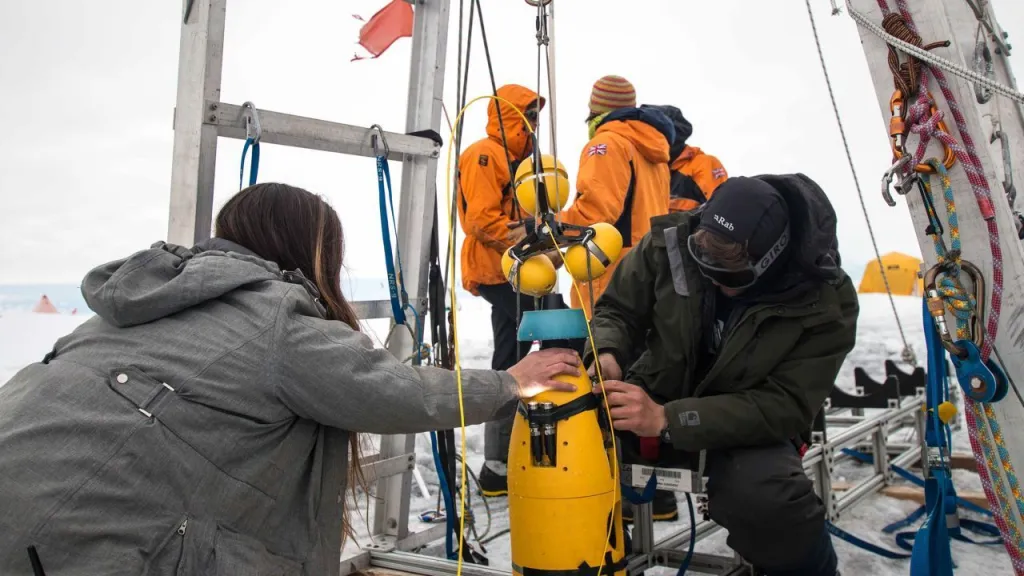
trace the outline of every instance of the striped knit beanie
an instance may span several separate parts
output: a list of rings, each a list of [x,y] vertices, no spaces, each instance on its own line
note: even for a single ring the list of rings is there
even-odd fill
[[[601,78],[594,84],[591,95],[589,105],[591,115],[603,114],[616,109],[636,107],[636,93],[632,84],[622,76],[609,75]]]

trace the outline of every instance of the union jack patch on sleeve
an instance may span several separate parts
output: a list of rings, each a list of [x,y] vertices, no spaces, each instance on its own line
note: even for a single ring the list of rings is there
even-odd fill
[[[602,155],[606,155],[607,151],[607,144],[596,144],[587,149],[587,156]]]
[[[726,176],[726,172],[724,168],[718,167],[717,168],[713,168],[712,173],[712,177],[716,179],[725,178]]]

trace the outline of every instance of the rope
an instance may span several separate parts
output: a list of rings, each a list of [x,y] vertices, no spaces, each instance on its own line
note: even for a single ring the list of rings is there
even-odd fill
[[[908,97],[916,95],[920,86],[919,82],[922,75],[922,68],[923,64],[920,59],[910,57],[907,62],[901,64],[899,60],[899,53],[893,45],[889,43],[888,48],[889,53],[888,62],[896,86]],[[891,35],[926,51],[941,47],[946,47],[950,45],[949,41],[934,42],[925,46],[921,37],[909,27],[901,14],[895,13],[890,13],[882,20],[882,28]]]
[[[993,263],[992,275],[993,279],[990,311],[981,353],[982,362],[988,361],[997,332],[1001,309],[1003,286],[1002,254],[989,185],[962,112],[942,70],[931,66],[921,71],[921,86],[927,88],[918,92],[918,99],[909,109],[906,118],[907,125],[911,126],[910,131],[920,136],[920,142],[910,165],[921,162],[930,139],[935,136],[942,144],[954,152],[965,171],[988,229]],[[929,71],[934,75],[956,123],[963,145],[949,134],[939,129],[938,125],[944,114],[936,108],[934,114],[926,118],[934,105],[927,87]],[[908,29],[916,34],[916,28],[904,0],[897,0],[901,15]],[[886,0],[877,0],[885,13],[889,13]]]
[[[840,133],[847,158],[871,241],[893,313],[904,347],[901,355],[904,362],[913,366],[917,364],[915,355],[906,337],[880,253],[858,177],[855,168],[847,138],[828,72],[818,34],[810,0],[805,0],[807,10],[822,69],[824,75],[836,120]]]
[[[920,161],[930,138],[934,136],[955,153],[970,183],[981,213],[987,224],[993,264],[992,274],[993,280],[990,313],[981,351],[981,362],[987,362],[993,350],[1001,308],[1003,284],[1001,249],[990,189],[964,117],[945,77],[944,70],[1020,102],[1024,101],[1024,95],[974,72],[937,57],[880,29],[852,8],[847,0],[847,7],[857,22],[889,43],[929,64],[921,73],[920,85],[927,89],[919,90],[917,102],[910,108],[907,122],[922,139],[913,159]],[[1001,512],[994,517],[1016,573],[1024,576],[1024,543],[996,463],[999,456],[1007,456],[1001,463],[1020,510],[1024,510],[1013,468],[1004,449],[998,456],[992,446],[985,423],[995,431],[999,427],[990,406],[987,410],[965,396],[969,408],[965,413],[973,453],[985,463],[977,468],[990,507]],[[928,89],[928,71],[934,75],[955,120],[963,147],[950,135],[937,129],[943,113],[937,110],[927,119],[932,104]],[[895,0],[907,29],[916,34],[917,30],[905,0]],[[886,0],[876,0],[883,13],[888,16],[890,11]],[[958,337],[967,329],[967,324],[957,317]],[[949,179],[945,174],[944,183]]]
[[[997,421],[990,404],[981,405],[965,395],[964,399],[969,409],[965,413],[967,419],[970,440],[975,456],[983,455],[984,465],[978,468],[983,487],[993,512],[993,516],[1017,574],[1024,573],[1024,538],[1015,522],[1007,522],[1006,518],[1012,518],[1014,513],[1009,504],[1009,499],[1001,482],[992,482],[992,478],[1000,479],[997,458],[1006,475],[1018,509],[1024,516],[1024,500]],[[939,177],[942,184],[952,249],[947,250],[941,234],[937,216],[933,208],[934,202],[925,201],[931,225],[930,229],[937,257],[939,263],[951,263],[950,272],[942,278],[938,290],[943,300],[956,319],[956,332],[958,341],[971,339],[969,322],[976,305],[973,297],[965,292],[959,278],[961,243],[954,195],[948,172],[938,159],[929,159],[928,163]],[[929,179],[926,174],[923,179],[924,193],[931,199],[932,193]],[[984,427],[987,420],[998,448],[994,448]]]
[[[850,0],[847,0],[847,10],[857,23],[870,31],[890,45],[899,48],[908,54],[933,67],[947,71],[959,77],[988,89],[1018,103],[1024,103],[1024,94],[1010,87],[995,81],[972,70],[941,57],[933,55],[921,48],[894,36],[868,19],[865,15],[853,9]]]

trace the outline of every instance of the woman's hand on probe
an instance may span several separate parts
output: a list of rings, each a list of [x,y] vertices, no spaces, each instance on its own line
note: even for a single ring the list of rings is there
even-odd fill
[[[578,355],[572,350],[552,348],[531,353],[506,371],[516,380],[521,398],[529,398],[546,391],[555,391],[572,392],[576,391],[576,386],[570,383],[554,380],[558,376],[563,375],[577,377],[581,374],[581,361]]]

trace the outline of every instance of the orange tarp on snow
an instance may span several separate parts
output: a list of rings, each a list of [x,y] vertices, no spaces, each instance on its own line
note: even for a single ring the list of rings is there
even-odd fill
[[[44,294],[33,308],[31,312],[38,313],[57,314],[59,312],[46,295]]]

